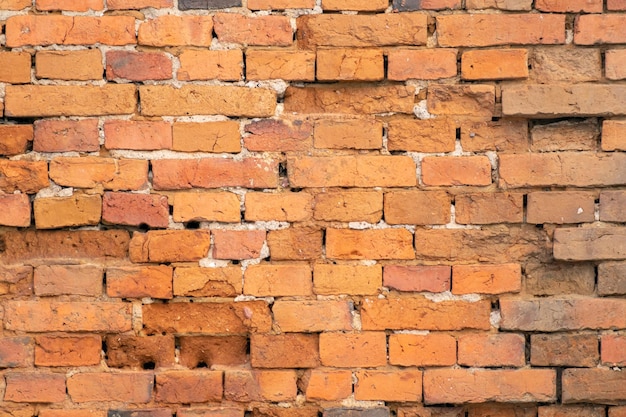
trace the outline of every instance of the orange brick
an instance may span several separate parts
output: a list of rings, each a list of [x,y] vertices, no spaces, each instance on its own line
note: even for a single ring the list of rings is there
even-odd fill
[[[248,221],[274,221],[296,222],[310,220],[312,216],[313,206],[313,198],[310,194],[302,192],[263,193],[261,192],[247,192],[245,198],[245,219]]]
[[[35,365],[48,367],[65,366],[90,366],[99,365],[101,358],[102,342],[100,336],[92,335],[83,335],[85,336],[70,337],[64,336],[60,337],[52,336],[39,336],[35,338]]]
[[[393,365],[406,366],[450,366],[456,364],[456,355],[457,349],[456,340],[453,336],[441,333],[430,333],[425,335],[409,334],[391,334],[389,337],[389,363]]]
[[[31,223],[31,209],[30,200],[28,196],[24,194],[4,194],[0,196],[0,225],[16,227],[28,227]]]
[[[270,256],[275,260],[297,260],[318,259],[322,254],[323,238],[321,230],[314,228],[294,228],[292,227],[287,229],[268,231],[267,241],[270,251]]]
[[[626,386],[624,383],[624,374],[620,373],[608,368],[604,368],[586,369],[582,368],[580,369],[568,369],[564,370],[562,378],[562,399],[563,403],[595,402],[603,404],[621,401],[626,397]]]
[[[272,310],[274,318],[274,325],[282,332],[300,332],[305,333],[312,332],[352,330],[352,303],[347,301],[283,301],[279,300],[274,303]]]
[[[188,15],[184,16],[165,15],[149,20],[143,21],[139,27],[138,32],[138,44],[159,47],[168,46],[202,46],[209,47],[212,41],[213,21],[212,16],[194,16]]]
[[[127,372],[121,373],[106,373],[87,372],[83,373],[77,373],[69,377],[67,381],[67,388],[69,396],[74,403],[78,403],[98,401],[115,401],[133,403],[148,403],[152,396],[152,392],[154,384],[154,375],[151,373]]]
[[[624,0],[607,0],[607,6],[608,10],[626,10],[626,1]]]
[[[349,397],[352,393],[352,372],[347,370],[325,370],[317,368],[311,371],[307,379],[305,392],[308,400],[323,400],[327,401],[340,400]]]
[[[120,267],[108,268],[106,274],[107,279],[106,283],[107,293],[108,297],[129,298],[139,298],[148,297],[166,299],[172,299],[172,282],[173,268],[169,266],[161,265],[159,266],[133,267]]]
[[[312,294],[312,276],[310,267],[307,265],[293,264],[295,265],[283,264],[278,265],[268,264],[262,264],[258,265],[252,265],[247,268],[244,274],[244,294],[249,295],[262,297],[291,296],[306,296]]]
[[[622,29],[626,18],[620,14],[591,14],[589,15],[582,15],[577,17],[574,29],[574,43],[578,45],[611,44],[617,44],[626,42],[626,35]]]
[[[208,115],[215,114],[228,116],[249,117],[268,117],[274,114],[276,106],[276,92],[263,88],[252,88],[237,86],[189,85],[178,88],[166,85],[147,85],[139,87],[141,100],[141,113],[146,116],[186,116],[192,114],[201,114]],[[193,97],[203,97],[199,101]]]
[[[261,251],[266,237],[266,232],[263,230],[214,230],[211,232],[213,240],[213,247],[212,256],[216,259],[250,259],[257,258],[261,255]]]
[[[315,53],[308,51],[297,51],[248,49],[246,52],[246,79],[251,80],[258,80],[281,79],[288,81],[315,81]]]
[[[28,83],[30,82],[31,74],[31,55],[26,52],[0,52],[0,82],[15,84]]]
[[[204,407],[199,409],[195,408],[186,409],[184,408],[177,408],[176,413],[178,417],[209,417],[213,416],[230,417],[244,417],[244,409],[235,407],[219,407]],[[167,409],[166,412],[171,413],[171,409]],[[169,415],[165,415],[162,417],[169,417]],[[154,417],[160,417],[159,415]]]
[[[618,120],[604,120],[602,126],[602,150],[605,151],[626,150],[626,140],[624,139],[626,132],[626,121]]]
[[[388,130],[388,148],[391,152],[399,150],[421,152],[449,152],[454,151],[456,142],[456,125],[452,120],[445,118],[437,118],[422,120],[412,118],[410,119],[394,119],[389,121]]]
[[[589,192],[564,191],[564,192],[555,191],[551,192],[532,192],[528,194],[527,222],[536,224],[551,223],[557,224],[574,223],[593,222],[595,218],[595,193]]]
[[[99,224],[102,210],[102,198],[98,195],[75,194],[71,197],[61,197],[39,198],[35,199],[33,210],[36,228],[41,229],[51,229],[65,227],[72,227]]]
[[[106,411],[102,410],[97,411],[92,409],[76,409],[72,410],[64,409],[42,409],[38,412],[40,417],[106,417]]]
[[[534,48],[531,52],[529,58],[530,78],[534,83],[547,84],[558,82],[576,83],[592,81],[599,81],[602,77],[602,59],[599,49],[583,48],[573,48],[566,46],[560,46],[556,47],[550,47]]]
[[[357,382],[355,386],[355,400],[371,400],[409,402],[420,402],[422,398],[422,371],[416,369],[388,370],[364,370],[356,372]]]
[[[65,390],[65,384],[66,382],[65,375],[60,374],[42,373],[8,373],[5,375],[6,381],[6,387],[4,393],[4,400],[21,403],[38,403],[51,403],[64,401],[66,397]]]
[[[156,9],[163,8],[167,8],[172,7],[174,1],[170,0],[107,0],[107,9],[112,10],[122,10],[135,9],[137,10],[151,7]]]
[[[609,50],[605,52],[605,74],[607,79],[614,80],[619,80],[626,79],[626,50]],[[625,4],[625,11],[626,9],[626,2]]]
[[[0,340],[0,355],[1,353],[0,365],[4,368],[29,367],[33,365],[33,352],[32,339],[29,337],[2,337]]]
[[[626,192],[615,190],[608,190],[600,192],[600,221],[615,221],[619,222],[624,221],[625,215],[624,211],[622,209],[626,203]]]
[[[215,365],[244,365],[249,363],[247,351],[249,345],[247,336],[182,336],[179,338],[180,344],[180,360],[182,365],[191,368],[201,367],[204,365],[211,367]]]
[[[213,17],[214,25],[214,30],[220,42],[233,43],[245,45],[268,46],[290,46],[293,42],[293,32],[288,17],[271,15],[269,16],[249,17],[234,13],[218,13]]]
[[[445,301],[436,302],[421,298],[396,298],[394,299],[366,299],[362,302],[361,309],[362,326],[363,330],[384,330],[388,329],[409,330],[449,330],[472,329],[490,329],[489,317],[491,308],[488,300],[473,302]]]
[[[312,145],[313,123],[299,119],[291,120],[281,120],[267,119],[250,123],[245,126],[245,131],[250,134],[244,137],[244,143],[247,149],[251,151],[286,152],[301,151],[308,150]]]
[[[602,363],[612,366],[623,366],[626,362],[626,338],[620,334],[606,334],[601,336],[601,357]]]
[[[169,57],[163,53],[120,51],[108,51],[106,54],[106,79],[111,80],[120,78],[132,81],[161,80],[167,80],[172,78],[172,63]]]
[[[468,294],[473,293],[494,294],[498,294],[510,292],[519,292],[521,289],[521,266],[518,264],[505,264],[501,265],[454,265],[452,268],[452,292],[455,294]]]
[[[554,123],[536,125],[531,128],[531,151],[537,151],[541,152],[550,151],[584,150],[595,151],[600,135],[599,126],[596,119],[587,119],[582,121],[571,121],[567,120]]]
[[[503,334],[496,333],[494,334],[464,334],[459,336],[458,345],[458,364],[473,367],[502,367],[506,366],[521,367],[525,366],[525,340],[524,335],[503,333]]]
[[[383,52],[379,49],[317,49],[316,70],[317,79],[321,81],[343,81],[347,80],[358,81],[375,81],[382,80],[384,76]]]
[[[40,296],[61,295],[71,295],[100,296],[102,293],[104,272],[101,267],[92,265],[41,265],[36,268],[34,272],[34,288],[35,294]]]
[[[172,149],[177,151],[192,152],[237,153],[241,151],[239,123],[234,121],[216,121],[218,122],[196,123],[175,122],[173,125],[173,138]]]
[[[321,362],[323,365],[342,368],[361,367],[374,367],[385,366],[387,362],[386,355],[386,336],[384,332],[342,333],[322,332],[319,337],[319,346]]]
[[[318,338],[318,334],[307,334],[287,333],[276,335],[263,335],[257,334],[251,335],[250,344],[250,355],[251,365],[256,368],[315,368],[319,366]]]
[[[549,44],[565,44],[565,15],[528,14],[524,15],[490,14],[458,14],[454,15],[437,15],[437,30],[439,47],[474,47],[500,45]]]
[[[278,184],[278,162],[257,158],[247,158],[240,161],[231,159],[201,158],[197,159],[167,160],[153,160],[152,165],[154,178],[153,183],[154,189],[161,190],[168,190],[198,188],[215,188],[233,186],[238,186],[252,188],[276,188]]]
[[[296,34],[299,42],[305,47],[312,46],[357,47],[368,47],[392,45],[409,45],[413,46],[426,44],[427,38],[427,18],[426,14],[412,13],[390,14],[383,14],[358,15],[326,14],[306,15],[298,18],[297,23],[298,30]]]
[[[497,0],[466,0],[466,9],[470,10],[473,9],[485,9],[492,8],[506,10],[510,10],[523,11],[521,10],[530,11],[532,8],[532,0],[503,0],[505,1]]]
[[[415,255],[412,243],[412,233],[405,229],[379,229],[359,230],[339,229],[331,228],[326,230],[326,257],[332,259],[414,259]]]
[[[179,55],[180,65],[177,74],[178,79],[182,81],[203,80],[207,80],[218,79],[224,81],[237,81],[242,79],[243,73],[243,55],[241,50],[237,49],[231,50],[185,50]]]
[[[81,188],[93,188],[101,185],[108,190],[136,190],[144,187],[148,179],[148,163],[144,160],[130,160],[93,157],[83,157],[79,158],[69,157],[58,157],[50,161],[50,179],[60,185]]]
[[[302,9],[312,8],[316,5],[314,0],[249,0],[247,6],[251,10],[279,10],[295,8]]]
[[[236,194],[227,192],[201,193],[184,192],[174,194],[173,201],[173,221],[178,222],[205,221],[232,222],[239,222],[241,218],[239,199]]]
[[[6,124],[4,125],[0,125],[0,138],[3,138],[0,142],[0,155],[16,155],[27,152],[26,151],[29,141],[33,141],[34,132],[32,125],[10,125]]]
[[[385,221],[389,224],[406,224],[417,225],[440,224],[446,224],[450,222],[451,202],[451,198],[446,192],[434,191],[393,191],[385,193],[384,207]]]
[[[383,192],[375,191],[330,191],[315,195],[314,214],[316,220],[349,222],[356,221],[362,221],[370,223],[376,223],[381,220],[383,211]]]
[[[624,417],[625,414],[626,416],[626,407],[624,406],[614,406],[608,408],[608,416],[611,417]],[[621,7],[626,10],[626,3],[624,3]],[[600,417],[600,413],[597,415]]]
[[[5,115],[15,117],[50,116],[90,116],[128,114],[135,112],[136,108],[136,96],[135,85],[120,85],[108,84],[104,86],[80,85],[65,86],[57,85],[40,85],[6,86],[5,105]]]
[[[592,13],[603,13],[603,0],[538,0],[535,4],[535,9],[545,12],[564,12],[577,13],[581,12]]]
[[[169,220],[169,208],[167,196],[152,194],[117,193],[106,192],[103,198],[102,219],[103,223],[137,226],[146,225],[150,227],[163,228],[168,226]]]
[[[460,194],[455,197],[455,222],[462,224],[486,224],[509,223],[522,223],[524,213],[523,194],[519,193],[472,193],[470,194]]]
[[[489,117],[493,116],[495,111],[495,90],[493,86],[477,84],[467,85],[443,85],[431,84],[428,88],[427,102],[428,110],[431,114],[446,116],[475,116]]]
[[[40,152],[67,152],[71,151],[86,152],[94,152],[100,150],[98,123],[98,119],[68,120],[53,120],[41,119],[34,122],[34,133],[33,150]]]
[[[135,18],[131,16],[104,16],[100,17],[84,16],[44,15],[20,15],[10,17],[6,23],[6,44],[10,47],[17,47],[29,45],[35,46],[39,45],[44,46],[56,44],[63,45],[89,45],[97,43],[116,46],[135,44]]]
[[[414,265],[386,265],[383,274],[383,286],[391,288],[400,291],[425,292],[442,292],[450,290],[451,276],[451,267],[438,265],[434,266]]]
[[[551,406],[542,406],[538,407],[538,417],[581,417],[585,416],[590,417],[602,417],[607,415],[607,411],[605,406],[599,405],[594,406],[588,405],[555,405]],[[610,411],[609,412],[609,416],[611,416]]]
[[[32,1],[20,0],[0,0],[0,9],[7,10],[19,10],[32,6]]]
[[[181,296],[214,297],[235,297],[242,294],[242,275],[240,266],[230,266],[226,267],[212,268],[190,267],[178,267],[174,270],[173,283],[173,289],[174,295]]]
[[[426,10],[461,9],[461,0],[417,0],[419,1],[411,0],[408,1],[404,0],[393,0],[394,11]]]
[[[314,294],[329,295],[345,294],[354,295],[376,295],[382,286],[382,265],[376,265],[370,266],[356,265],[315,264],[314,268],[313,283]]]
[[[168,403],[201,403],[221,400],[223,391],[222,382],[223,375],[221,371],[204,371],[173,371],[158,373],[156,376],[156,401]]]
[[[260,371],[252,370],[229,370],[225,372],[224,387],[224,397],[226,400],[239,402],[262,401],[270,401],[274,402],[289,401],[295,400],[297,393],[297,388],[296,384],[297,380],[296,372],[292,370],[264,370]]]
[[[346,10],[361,11],[383,11],[388,8],[389,2],[386,0],[373,0],[364,4],[362,1],[356,0],[322,0],[322,6],[323,10],[334,11],[342,11]]]
[[[174,335],[156,336],[148,336],[121,335],[108,335],[105,340],[107,351],[106,359],[108,367],[131,368],[148,368],[152,364],[155,368],[170,367],[174,365],[175,355],[175,344]]]
[[[485,156],[450,157],[444,156],[442,157],[425,157],[422,161],[422,176],[424,184],[429,185],[447,186],[464,185],[469,185],[482,186],[491,184],[491,164],[489,159]]]
[[[508,79],[526,78],[529,76],[528,65],[528,53],[526,49],[511,49],[501,50],[481,50],[467,51],[463,53],[462,58],[461,72],[462,78],[467,80]]]
[[[210,234],[208,230],[165,230],[163,231],[149,231],[146,233],[135,232],[130,243],[129,254],[132,262],[170,262],[197,261],[207,256],[210,244]]]
[[[402,49],[390,50],[388,54],[388,78],[391,80],[402,81],[410,79],[427,80],[434,80],[453,77],[457,76],[457,55],[458,51],[455,49],[426,49],[422,50]]]
[[[110,149],[153,150],[168,149],[172,149],[172,127],[169,122],[151,121],[107,120],[104,124],[105,148]]]
[[[103,0],[64,0],[60,1],[42,0],[36,0],[35,5],[38,10],[49,11],[54,11],[58,10],[65,11],[86,12],[90,10],[97,11],[103,10]]]
[[[523,152],[528,150],[529,144],[528,122],[526,120],[506,119],[502,119],[495,122],[491,121],[483,122],[469,122],[461,124],[461,143],[464,150],[476,152],[492,150],[499,151],[504,151]]]
[[[371,118],[372,119],[321,119],[315,122],[314,133],[314,145],[316,148],[339,149],[378,149],[382,148],[383,125],[381,121]]]

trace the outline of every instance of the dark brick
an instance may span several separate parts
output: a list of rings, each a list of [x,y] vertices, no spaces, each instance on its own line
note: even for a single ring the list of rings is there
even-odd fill
[[[233,7],[242,7],[242,0],[179,0],[179,10],[202,9],[219,9]]]
[[[366,409],[356,408],[352,409],[348,408],[334,408],[325,410],[322,417],[389,417],[390,413],[389,409],[385,407],[377,408]]]
[[[421,10],[421,6],[422,0],[393,0],[393,8],[394,10],[403,11],[410,11]]]
[[[144,410],[108,410],[107,417],[172,417],[172,411],[168,409],[148,409]]]

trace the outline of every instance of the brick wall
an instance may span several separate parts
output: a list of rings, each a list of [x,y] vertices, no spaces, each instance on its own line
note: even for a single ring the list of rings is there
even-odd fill
[[[0,317],[0,416],[27,417],[390,417],[624,417],[626,411],[626,313],[626,4],[624,0],[221,0],[219,0],[0,0]]]

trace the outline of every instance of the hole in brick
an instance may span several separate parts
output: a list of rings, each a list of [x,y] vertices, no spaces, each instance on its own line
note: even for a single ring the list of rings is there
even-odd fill
[[[251,351],[250,339],[247,339],[246,342],[246,355],[250,355]]]
[[[243,53],[242,56],[242,76],[244,80],[245,80],[247,76],[246,57],[246,53]],[[213,34],[214,39],[216,36],[215,31]]]
[[[531,336],[528,334],[526,334],[525,337],[525,362],[528,364],[530,364],[531,356]]]
[[[173,215],[174,213],[174,208],[171,204],[169,207],[169,215]]]
[[[156,365],[155,362],[151,361],[149,361],[144,363],[143,362],[142,368],[145,370],[150,370],[155,369]]]
[[[291,192],[300,192],[304,189],[300,188],[291,188]]]
[[[0,237],[0,253],[2,253],[6,251],[6,241],[4,237]]]
[[[388,77],[388,57],[385,53],[385,55],[383,55],[384,77],[384,79],[387,79]]]
[[[496,300],[491,302],[491,307],[492,311],[496,311],[500,309],[499,302],[500,301]]]
[[[104,358],[107,359],[108,359],[107,352],[108,348],[105,340],[102,340],[101,347],[102,350],[104,354]]]
[[[197,363],[196,368],[208,368],[208,366],[206,362],[202,361]]]
[[[144,223],[140,223],[138,226],[138,229],[143,232],[150,230],[148,224]]]
[[[240,263],[240,261],[238,260],[232,260],[232,264],[235,265],[239,265]]]
[[[196,221],[193,221],[185,223],[185,227],[188,229],[199,229],[200,225],[200,223]]]
[[[287,166],[286,162],[281,162],[279,165],[279,176],[282,177],[287,177]]]
[[[461,138],[461,128],[456,128],[455,133],[457,141],[458,140],[462,139]]]
[[[492,117],[491,121],[494,122],[498,122],[500,119],[500,117]]]

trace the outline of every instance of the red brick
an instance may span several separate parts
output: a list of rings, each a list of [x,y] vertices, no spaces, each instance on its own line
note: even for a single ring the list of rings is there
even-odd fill
[[[203,366],[212,367],[215,365],[243,365],[249,362],[246,351],[248,346],[248,340],[246,336],[182,336],[179,338],[180,344],[180,360],[181,364],[187,367],[192,368]]]
[[[203,221],[217,221],[222,222],[237,223],[241,220],[241,216],[239,198],[236,194],[227,192],[196,193],[192,192],[182,192],[174,194],[173,201],[173,221],[178,222]]]
[[[377,229],[361,230],[339,229],[331,228],[326,230],[326,256],[330,259],[415,259],[411,232],[405,229]]]
[[[317,259],[321,257],[323,244],[323,235],[321,230],[314,228],[297,228],[291,227],[287,229],[269,231],[267,237],[267,244],[270,250],[270,255],[273,260],[300,260]]]
[[[79,194],[75,194],[70,197],[61,197],[39,198],[34,200],[33,210],[35,221],[36,229],[50,229],[71,226],[97,225],[100,221],[102,208],[102,201],[100,196],[96,195]]]
[[[425,335],[409,334],[391,334],[389,337],[389,363],[393,365],[404,366],[451,366],[456,363],[457,355],[457,345],[454,336],[441,333],[430,333]]]
[[[459,406],[455,407],[445,406],[439,407],[427,406],[418,406],[398,407],[397,412],[399,417],[463,417],[466,413],[465,407]],[[484,417],[488,416],[480,416]]]
[[[493,150],[494,151],[505,151],[522,152],[528,150],[529,144],[528,123],[526,120],[506,119],[502,119],[495,122],[491,121],[481,122],[465,122],[461,124],[461,143],[464,150],[476,152]]]
[[[91,366],[98,365],[101,360],[101,356],[102,342],[100,336],[90,335],[72,337],[38,336],[35,340],[35,365],[51,367],[60,366]]]
[[[213,401],[220,401],[222,398],[222,371],[204,371],[174,371],[159,373],[156,376],[156,401],[168,403],[201,403]]]
[[[77,373],[69,377],[67,381],[67,388],[69,396],[74,403],[78,403],[98,401],[110,401],[134,403],[148,403],[152,396],[152,392],[154,384],[154,375],[150,373],[127,372],[123,373],[103,373],[88,372],[84,373]]]
[[[316,5],[314,0],[249,0],[247,6],[251,10],[278,10],[296,8],[312,8]]]
[[[383,286],[400,291],[423,292],[443,292],[450,290],[451,274],[451,269],[449,266],[397,265],[385,265],[383,275]]]
[[[246,334],[250,332],[269,332],[272,322],[268,305],[263,301],[251,301],[249,302],[212,302],[155,304],[143,305],[143,319],[144,329],[148,334],[152,334],[164,332],[177,333],[224,334]],[[204,318],[211,317],[210,321]]]
[[[274,324],[281,332],[300,332],[305,333],[310,332],[333,331],[352,330],[352,303],[347,301],[279,301],[274,302],[272,310],[274,320]]]
[[[305,47],[312,46],[357,47],[367,47],[393,45],[408,45],[413,46],[426,44],[427,38],[427,16],[419,13],[388,14],[357,15],[325,14],[307,15],[299,17],[297,21],[298,30],[296,34],[299,42]]]
[[[573,260],[602,260],[625,259],[626,230],[619,228],[606,228],[590,229],[568,228],[560,228],[555,230],[553,241],[553,254],[555,259],[572,261]]]
[[[600,136],[600,129],[596,119],[589,119],[581,121],[561,121],[553,123],[536,125],[531,128],[531,151],[564,151],[568,150],[593,151],[597,149],[598,140]]]
[[[452,268],[452,292],[455,294],[468,294],[472,293],[491,294],[499,294],[511,292],[516,293],[521,291],[521,266],[518,264],[503,264],[501,265],[454,265]]]
[[[490,329],[490,303],[485,300],[474,302],[446,301],[437,302],[428,300],[424,298],[391,298],[387,299],[365,299],[362,303],[361,308],[362,330],[385,330],[389,329],[408,330],[439,330]]]
[[[318,348],[318,335],[314,334],[307,334],[287,333],[276,335],[251,335],[250,344],[250,355],[251,365],[256,368],[314,368],[318,367],[320,362]]]
[[[262,192],[247,192],[245,198],[245,219],[248,221],[274,221],[296,222],[311,220],[313,209],[313,198],[310,194],[301,192],[264,193]]]
[[[105,148],[110,149],[153,150],[168,149],[172,149],[172,127],[169,122],[151,121],[107,120],[104,124]]]
[[[424,371],[424,404],[451,403],[479,403],[492,401],[499,402],[551,402],[556,400],[556,371],[549,369],[494,370],[455,369],[433,369]],[[476,387],[481,387],[477,391]]]
[[[35,4],[38,10],[52,11],[56,10],[67,11],[86,12],[90,10],[98,11],[103,9],[103,0],[63,0],[59,1],[43,0],[36,0]]]
[[[532,262],[525,265],[525,292],[534,295],[547,295],[574,294],[591,295],[594,291],[595,272],[593,266],[588,264],[555,263],[547,264],[541,264]],[[598,291],[600,291],[600,273],[598,279]]]
[[[626,10],[626,1],[624,0],[607,0],[607,6],[608,10]]]
[[[602,0],[538,0],[535,4],[535,9],[545,12],[571,12],[576,13],[580,12],[595,13],[603,13],[603,4]]]
[[[508,366],[517,367],[523,367],[525,364],[525,340],[524,336],[519,334],[495,333],[491,334],[464,334],[459,336],[458,345],[458,364],[473,367],[504,367]]]
[[[212,296],[235,297],[242,294],[242,275],[240,266],[230,266],[226,267],[211,268],[191,267],[177,267],[174,272],[173,283],[173,287],[174,295],[183,296],[191,296],[208,297]]]
[[[4,82],[14,84],[29,83],[31,78],[31,55],[26,52],[0,52],[0,82]]]
[[[219,122],[195,123],[176,122],[173,126],[173,142],[171,147],[173,150],[186,152],[237,153],[241,151],[239,123],[234,121],[217,121]]]
[[[456,134],[456,128],[455,124],[452,120],[445,118],[437,118],[422,120],[412,118],[410,119],[393,119],[389,121],[388,128],[388,148],[390,151],[399,150],[421,152],[451,152],[455,150]]]
[[[352,372],[348,370],[333,370],[313,369],[306,379],[306,386],[305,391],[307,400],[324,400],[328,401],[339,400],[349,397],[352,393]]]
[[[444,47],[474,47],[500,45],[549,44],[565,44],[565,15],[515,14],[457,14],[455,15],[437,15],[437,35],[439,46]]]
[[[469,185],[482,186],[491,184],[491,163],[486,156],[476,156],[456,157],[442,156],[440,157],[425,157],[422,161],[422,176],[424,184],[429,185],[447,186],[464,185]]]
[[[106,417],[106,411],[102,410],[84,409],[76,409],[72,410],[64,409],[42,409],[38,412],[40,417]]]
[[[35,403],[51,403],[64,401],[66,397],[65,392],[65,375],[60,374],[40,373],[9,373],[5,375],[6,381],[6,388],[4,394],[4,401]]]
[[[293,42],[293,35],[288,16],[270,16],[248,17],[233,13],[218,13],[213,17],[214,25],[214,30],[220,42],[233,43],[245,45],[268,46],[290,46]]]
[[[0,225],[16,227],[28,227],[31,223],[31,209],[30,200],[28,196],[24,194],[4,194],[0,196]]]
[[[626,266],[626,264],[621,262],[605,262],[598,265],[597,282],[597,286],[598,294],[603,295],[626,294],[626,282],[622,279]]]
[[[508,79],[527,78],[529,74],[528,67],[528,52],[524,49],[508,49],[504,50],[479,50],[467,51],[463,53],[462,58],[461,75],[464,80]]]
[[[384,332],[342,333],[322,332],[319,337],[319,347],[321,362],[324,366],[329,366],[342,368],[363,367],[374,367],[385,366],[387,362],[386,355],[386,336]]]
[[[326,295],[336,295],[340,294],[359,295],[376,295],[382,286],[382,266],[378,265],[366,266],[360,265],[315,264],[314,268],[313,285],[313,290],[315,294]]]
[[[587,192],[568,192],[570,191],[558,192],[533,192],[528,194],[527,222],[536,224],[549,223],[561,224],[568,223],[574,223],[593,222],[595,217],[594,212],[595,193]]]
[[[59,185],[80,188],[94,188],[102,186],[106,190],[137,190],[143,188],[148,180],[148,161],[144,160],[118,159],[94,157],[57,157],[50,161],[50,178]]]
[[[611,417],[623,417],[626,413],[626,407],[624,406],[614,406],[608,408],[608,416]],[[621,7],[626,10],[626,3]]]
[[[503,0],[505,1],[497,0],[466,0],[466,9],[470,10],[473,9],[485,9],[492,8],[504,10],[511,10],[522,11],[520,10],[530,11],[532,8],[532,0]]]
[[[92,152],[100,150],[98,127],[98,119],[85,119],[76,121],[72,120],[45,120],[35,120],[34,127],[34,133],[33,150],[40,152],[66,152],[70,151],[87,152]]]
[[[118,267],[108,268],[106,272],[107,282],[106,281],[107,294],[109,297],[128,298],[141,298],[146,297],[168,299],[172,299],[172,285],[173,267],[161,265],[159,266],[133,267]]]
[[[294,264],[262,264],[258,265],[252,265],[245,269],[243,294],[262,297],[291,296],[307,296],[313,294],[311,269],[308,265]]]
[[[321,49],[317,50],[316,71],[317,81],[337,81],[341,80],[356,81],[378,81],[384,79],[384,74],[383,51],[379,49]]]
[[[408,224],[415,225],[446,224],[450,222],[451,198],[447,193],[438,191],[393,191],[385,193],[384,207],[385,221],[389,224]]]
[[[212,16],[192,16],[188,15],[184,16],[164,15],[149,20],[143,21],[139,27],[138,32],[138,44],[159,47],[168,46],[202,46],[209,47],[212,41],[213,21]]]
[[[392,80],[401,81],[410,79],[427,80],[434,80],[455,77],[457,74],[457,55],[458,51],[455,49],[426,49],[422,50],[402,49],[390,50],[388,54],[388,79]]]
[[[107,9],[112,10],[141,9],[150,7],[159,9],[160,8],[167,8],[172,7],[174,1],[170,0],[107,0]]]
[[[102,219],[103,223],[137,226],[146,225],[150,227],[167,227],[169,219],[169,208],[167,196],[152,194],[142,194],[120,193],[108,192],[104,194],[103,200]]]
[[[602,124],[602,150],[605,151],[626,150],[626,141],[623,136],[626,134],[626,121],[618,120],[605,120]]]
[[[40,296],[59,295],[73,295],[100,296],[102,293],[104,272],[102,267],[93,265],[42,265],[35,268],[34,275],[34,286],[35,294]]]
[[[611,44],[618,44],[626,42],[626,34],[624,34],[623,27],[626,17],[620,14],[591,14],[587,15],[581,15],[577,17],[574,29],[574,43],[578,45]]]
[[[0,136],[2,140],[0,143],[0,155],[17,155],[26,152],[29,141],[33,141],[33,125],[4,125],[0,125]]]
[[[36,55],[35,68],[35,74],[37,78],[52,79],[85,81],[90,80],[101,80],[103,77],[103,72],[102,55],[99,49],[86,49],[88,50],[64,51],[38,51]]]
[[[238,49],[234,50],[185,50],[179,54],[180,67],[177,72],[177,78],[182,81],[203,80],[207,80],[218,79],[224,81],[237,81],[242,79],[243,73],[243,54],[241,50]],[[247,69],[247,76],[251,70]]]
[[[211,232],[213,239],[213,249],[212,256],[216,259],[249,259],[258,258],[261,254],[262,247],[265,241],[266,233],[264,230],[243,230],[239,231],[233,230],[214,230]]]
[[[246,80],[258,80],[281,79],[288,81],[315,81],[315,61],[316,57],[315,53],[310,51],[271,50],[249,49],[246,52]]]
[[[29,337],[4,337],[0,338],[0,367],[6,368],[29,367],[33,365],[33,352],[32,339]]]
[[[29,266],[8,266],[4,267],[0,266],[0,295],[10,294],[14,296],[19,295],[27,295],[29,296],[33,294],[33,268]]]
[[[605,368],[587,369],[582,368],[580,369],[567,369],[563,371],[562,382],[562,402],[566,404],[582,402],[591,403],[613,403],[626,400],[626,392],[625,375],[620,372]]]
[[[605,334],[601,336],[601,357],[602,363],[611,366],[623,366],[626,362],[626,338],[620,334]]]
[[[210,244],[210,234],[208,230],[166,230],[162,231],[149,231],[146,233],[141,233],[135,232],[130,243],[129,253],[132,262],[168,262],[197,261],[207,256]]]
[[[523,199],[524,195],[520,193],[477,193],[473,194],[463,194],[455,196],[455,222],[462,224],[486,224],[509,223],[522,223],[524,214]]]
[[[105,340],[107,349],[106,353],[107,363],[108,367],[118,367],[122,368],[127,367],[140,369],[145,367],[150,364],[157,368],[173,366],[175,361],[175,341],[173,335],[157,336],[153,336],[147,337],[143,336],[121,335],[108,335]]]
[[[356,378],[358,382],[355,385],[355,400],[371,400],[409,402],[420,402],[422,398],[422,371],[415,369],[403,369],[390,371],[382,370],[364,370],[356,372]]]
[[[329,191],[320,193],[315,196],[314,211],[314,218],[317,220],[330,221],[353,222],[361,221],[371,223],[376,223],[381,220],[383,212],[383,193],[378,191]]]
[[[368,3],[364,3],[358,0],[324,0],[322,4],[323,10],[334,11],[343,11],[347,10],[360,11],[384,11],[388,6],[389,1],[385,0],[374,0]]]
[[[267,119],[250,123],[245,126],[245,131],[251,135],[244,136],[244,143],[246,148],[251,151],[286,152],[302,151],[307,150],[312,146],[313,123],[299,119],[291,120],[281,120]]]
[[[615,190],[607,190],[600,193],[600,220],[605,221],[618,222],[625,221],[626,216],[624,214],[622,208],[626,201],[626,192]]]
[[[370,117],[368,119],[321,119],[316,121],[314,131],[314,144],[315,148],[339,149],[382,149],[383,123]]]
[[[225,400],[240,402],[261,401],[282,402],[295,400],[297,394],[296,377],[296,372],[292,370],[264,370],[260,371],[252,370],[230,370],[225,372],[224,389],[224,396]]]
[[[47,163],[44,161],[15,161],[3,159],[0,162],[0,190],[6,193],[12,193],[17,190],[26,193],[33,194],[44,188],[48,187],[49,183],[47,172]]]
[[[134,52],[126,51],[108,51],[106,54],[106,78],[110,80],[119,78],[132,81],[161,80],[172,79],[172,63],[169,57],[163,53]]]
[[[614,49],[616,50],[609,50],[605,52],[605,74],[607,79],[612,80],[619,80],[626,79],[626,50]],[[623,6],[623,10],[626,10],[626,1]]]
[[[176,160],[172,159],[152,160],[152,166],[154,178],[153,183],[154,189],[165,190],[199,188],[215,188],[233,186],[252,188],[276,188],[278,184],[278,162],[273,160],[268,161],[260,158],[247,158],[241,161],[229,159],[203,158],[199,159],[188,159]]]
[[[427,104],[428,112],[434,115],[451,116],[492,117],[495,112],[495,90],[493,86],[480,84],[452,85],[432,84],[428,86]]]

